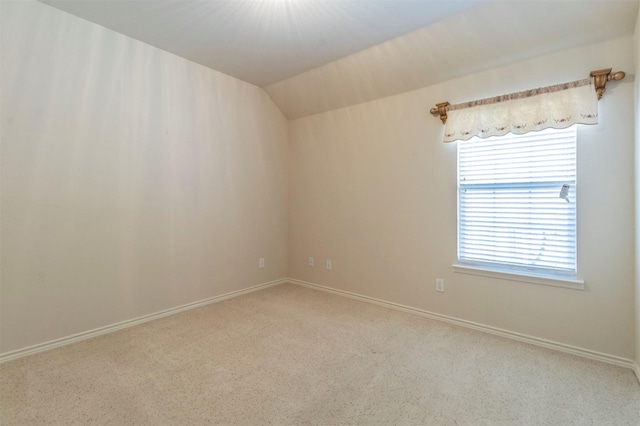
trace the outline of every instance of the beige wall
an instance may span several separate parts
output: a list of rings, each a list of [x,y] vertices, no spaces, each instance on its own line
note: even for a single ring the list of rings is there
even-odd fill
[[[609,86],[600,104],[600,125],[579,127],[578,168],[578,275],[587,282],[583,291],[453,273],[451,265],[456,261],[456,144],[441,144],[443,125],[427,112],[437,102],[447,100],[454,103],[587,77],[590,70],[608,67],[624,70],[633,70],[633,39],[628,37],[550,55],[394,96],[292,121],[290,125],[290,196],[289,277],[463,319],[626,358],[634,358],[634,265],[633,120],[633,78]],[[434,278],[445,278],[445,293],[435,293]],[[324,269],[325,259],[333,260],[333,271]],[[315,256],[316,267],[307,266],[307,256]]]
[[[635,71],[634,75],[635,85],[635,180],[635,189],[636,201],[635,210],[636,220],[635,224],[636,236],[635,266],[636,270],[635,281],[636,285],[635,292],[635,340],[636,344],[635,351],[636,374],[640,373],[640,197],[639,193],[640,189],[640,9],[638,13],[635,30]],[[640,381],[640,376],[637,377]]]
[[[288,148],[287,121],[262,89],[133,40],[39,3],[2,1],[1,41],[2,175],[1,353],[81,332],[284,277],[287,273]],[[266,257],[266,268],[258,269],[258,257]]]

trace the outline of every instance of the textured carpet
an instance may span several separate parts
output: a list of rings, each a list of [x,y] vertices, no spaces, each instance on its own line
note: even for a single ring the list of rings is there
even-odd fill
[[[303,287],[286,284],[0,365],[1,393],[0,420],[3,425],[74,424],[155,425],[256,424],[471,425],[640,425],[640,388],[632,371],[513,341]]]

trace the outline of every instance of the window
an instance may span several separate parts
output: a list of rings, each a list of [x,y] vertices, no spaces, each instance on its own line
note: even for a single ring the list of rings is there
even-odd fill
[[[571,280],[576,278],[576,125],[563,129],[550,129],[518,135],[511,134],[483,139],[477,138],[458,142],[458,265],[502,272]],[[563,185],[569,185],[568,197],[559,196]]]

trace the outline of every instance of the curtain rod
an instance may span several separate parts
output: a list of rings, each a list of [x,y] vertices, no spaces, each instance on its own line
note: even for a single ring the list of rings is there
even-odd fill
[[[619,71],[611,74],[612,68],[604,69],[589,72],[591,77],[593,77],[594,85],[599,101],[606,90],[606,85],[607,81],[617,81],[622,80],[625,76],[625,72]],[[434,116],[440,118],[443,124],[445,124],[447,119],[447,111],[452,108],[469,104],[470,102],[464,102],[466,103],[452,105],[448,102],[437,103],[435,108],[430,109],[430,113]],[[476,102],[478,101],[471,101]]]

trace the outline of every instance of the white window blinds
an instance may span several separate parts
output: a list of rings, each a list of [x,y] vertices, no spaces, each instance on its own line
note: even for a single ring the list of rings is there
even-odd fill
[[[458,142],[458,252],[459,264],[533,275],[576,277],[576,125],[563,129],[550,129],[518,135],[511,134],[483,139],[476,138]],[[561,199],[560,194],[563,185],[569,185],[568,197]]]

